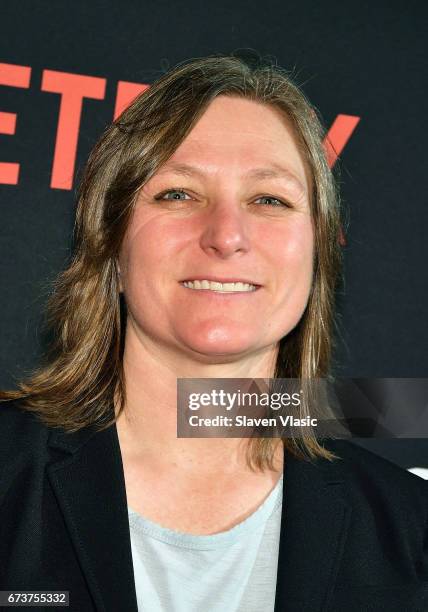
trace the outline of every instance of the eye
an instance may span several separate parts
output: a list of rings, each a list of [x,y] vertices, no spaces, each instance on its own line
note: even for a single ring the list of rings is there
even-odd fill
[[[280,207],[289,207],[289,204],[277,198],[270,196],[262,196],[256,200],[265,200],[268,202],[263,205],[267,206]]]
[[[162,192],[154,197],[155,200],[167,200],[171,201],[175,200],[179,201],[183,201],[187,198],[182,198],[181,196],[189,195],[181,188],[173,188]],[[172,194],[172,197],[165,197],[169,195],[170,194]]]

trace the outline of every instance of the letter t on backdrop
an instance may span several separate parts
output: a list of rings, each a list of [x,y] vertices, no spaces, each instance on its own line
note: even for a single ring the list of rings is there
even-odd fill
[[[82,108],[84,98],[90,98],[100,100],[104,99],[106,83],[106,79],[102,78],[55,71],[44,70],[41,89],[46,92],[57,93],[61,95],[61,99],[51,181],[51,188],[70,190],[72,188]]]

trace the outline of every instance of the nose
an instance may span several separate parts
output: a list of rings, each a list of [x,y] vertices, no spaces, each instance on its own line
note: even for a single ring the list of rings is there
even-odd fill
[[[203,220],[204,225],[202,230],[200,243],[202,249],[211,255],[215,255],[224,259],[231,257],[234,253],[239,253],[243,254],[249,250],[250,246],[247,223],[248,220],[245,216],[245,210],[235,203],[229,201],[220,203],[212,207]]]

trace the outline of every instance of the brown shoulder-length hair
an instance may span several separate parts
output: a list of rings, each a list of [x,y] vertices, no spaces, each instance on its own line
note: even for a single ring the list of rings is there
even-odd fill
[[[122,359],[127,306],[119,289],[117,260],[119,252],[139,190],[174,152],[213,100],[219,95],[236,96],[272,106],[282,112],[292,124],[301,154],[310,172],[312,185],[311,204],[315,241],[314,272],[310,296],[304,314],[295,328],[280,340],[274,378],[310,379],[328,376],[330,365],[334,319],[334,296],[341,266],[341,256],[338,238],[340,225],[338,197],[323,145],[324,130],[314,108],[284,70],[273,61],[237,54],[213,55],[184,62],[164,74],[142,93],[104,133],[90,154],[79,192],[74,236],[75,246],[69,266],[56,279],[47,307],[46,323],[52,339],[41,364],[16,390],[0,392],[0,401],[19,399],[22,407],[37,414],[41,421],[51,427],[61,427],[70,432],[92,424],[100,431],[116,422],[113,406],[122,412],[126,399]],[[336,456],[323,447],[312,433],[297,439],[283,438],[285,448],[300,458],[324,457],[331,460]],[[272,468],[274,445],[272,438],[255,438],[250,441],[249,465],[259,469]],[[304,406],[299,416],[306,416]]]

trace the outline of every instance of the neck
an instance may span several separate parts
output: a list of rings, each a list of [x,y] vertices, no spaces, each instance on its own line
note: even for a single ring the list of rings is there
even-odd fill
[[[125,406],[116,423],[122,451],[129,459],[137,462],[148,461],[181,467],[196,475],[213,474],[219,471],[233,473],[250,470],[245,462],[248,439],[224,438],[177,438],[177,378],[268,378],[272,376],[278,348],[274,347],[232,362],[230,358],[215,357],[216,363],[204,363],[189,355],[179,354],[170,347],[154,344],[148,337],[140,338],[133,334],[127,334],[123,359],[126,396]],[[282,466],[282,445],[278,439],[275,457]]]

